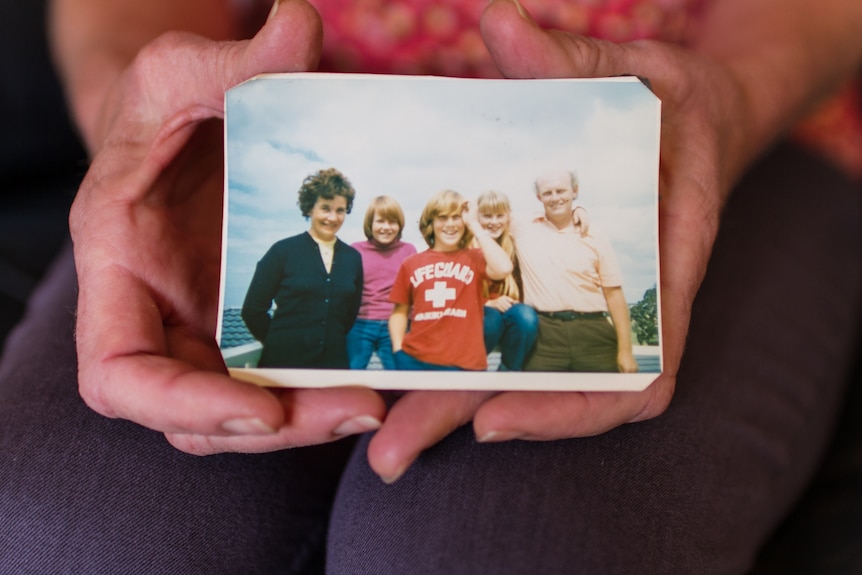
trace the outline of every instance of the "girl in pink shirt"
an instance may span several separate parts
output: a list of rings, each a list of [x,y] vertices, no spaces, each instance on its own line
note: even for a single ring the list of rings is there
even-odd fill
[[[377,196],[366,211],[363,229],[367,239],[351,245],[361,254],[364,277],[361,303],[358,316],[347,337],[347,350],[351,369],[366,369],[374,352],[385,369],[395,369],[388,327],[388,320],[393,308],[389,297],[395,277],[404,259],[417,252],[412,244],[401,241],[405,218],[401,207],[396,200],[388,196]]]

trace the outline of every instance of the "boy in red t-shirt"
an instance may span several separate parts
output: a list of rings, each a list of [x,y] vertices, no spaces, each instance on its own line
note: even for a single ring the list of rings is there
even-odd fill
[[[479,224],[476,213],[459,193],[451,190],[443,190],[432,197],[423,210],[418,226],[430,249],[406,258],[400,268],[389,298],[395,305],[389,324],[396,368],[402,370],[486,370],[487,361],[483,338],[483,279],[500,280],[512,272],[512,260]],[[479,249],[468,248],[473,237],[477,239]]]

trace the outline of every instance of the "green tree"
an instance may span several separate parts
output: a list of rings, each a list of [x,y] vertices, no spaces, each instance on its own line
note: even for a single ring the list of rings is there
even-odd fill
[[[632,329],[637,340],[640,345],[658,345],[659,339],[657,316],[657,292],[655,286],[646,291],[641,301],[631,306],[630,311],[632,323]]]

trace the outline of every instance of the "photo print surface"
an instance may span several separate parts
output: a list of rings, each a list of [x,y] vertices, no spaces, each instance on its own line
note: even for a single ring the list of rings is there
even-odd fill
[[[217,337],[231,375],[263,385],[309,387],[357,384],[386,390],[417,388],[571,390],[640,390],[661,373],[660,308],[657,217],[660,102],[640,80],[633,78],[578,80],[487,80],[359,75],[286,74],[260,76],[228,91],[225,102],[226,182],[220,313]]]

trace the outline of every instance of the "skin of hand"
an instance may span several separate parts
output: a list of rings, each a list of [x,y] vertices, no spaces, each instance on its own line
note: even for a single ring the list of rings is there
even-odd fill
[[[305,71],[316,66],[322,33],[317,13],[302,0],[285,0],[253,40],[240,42],[213,42],[191,34],[169,33],[149,44],[111,87],[99,125],[107,126],[100,146],[75,201],[70,219],[79,279],[77,338],[80,393],[89,406],[107,416],[128,419],[162,432],[178,449],[198,454],[226,451],[256,452],[324,442],[378,427],[385,414],[385,404],[378,393],[358,387],[327,390],[266,390],[228,377],[213,337],[217,315],[223,186],[223,96],[226,89],[262,71]]]
[[[478,210],[468,201],[464,201],[461,207],[462,208],[461,215],[465,224],[472,234],[476,237],[485,233],[484,229],[481,225],[478,218]]]
[[[484,442],[512,440],[549,440],[599,434],[617,426],[656,417],[666,410],[672,398],[694,298],[705,273],[719,221],[720,212],[731,187],[746,165],[780,132],[770,117],[779,106],[763,105],[762,93],[752,94],[764,85],[741,65],[742,59],[716,57],[693,50],[652,41],[617,44],[539,28],[519,4],[511,0],[493,0],[480,21],[484,40],[502,73],[509,78],[593,77],[635,74],[649,79],[652,89],[662,101],[660,180],[660,241],[664,371],[654,383],[641,392],[507,392],[499,393],[410,391],[390,409],[387,419],[370,444],[368,455],[371,466],[385,482],[395,481],[424,450],[472,419],[477,440]],[[778,103],[786,95],[773,95]]]
[[[513,298],[503,295],[496,298],[488,300],[485,304],[488,307],[490,307],[504,313],[510,309],[517,302]]]
[[[213,342],[222,182],[221,118],[223,90],[255,73],[313,69],[320,43],[320,20],[303,0],[282,0],[276,14],[251,44],[221,44],[182,34],[168,34],[144,49],[119,80],[91,81],[102,60],[80,73],[71,65],[66,66],[67,85],[94,86],[84,98],[70,98],[90,149],[98,152],[70,216],[79,272],[78,349],[81,393],[89,405],[109,417],[124,417],[165,432],[172,443],[187,452],[262,451],[319,442],[377,427],[385,409],[377,393],[359,389],[270,392],[229,379]],[[485,41],[503,74],[511,78],[576,77],[635,74],[648,78],[663,104],[660,223],[662,244],[662,301],[665,374],[643,393],[409,393],[400,398],[369,448],[369,461],[385,481],[396,480],[420,452],[472,418],[479,440],[548,439],[589,435],[661,414],[672,397],[692,301],[702,278],[727,190],[748,162],[800,113],[860,64],[858,42],[845,42],[846,50],[831,53],[822,40],[855,38],[861,22],[857,0],[828,0],[829,6],[846,15],[826,30],[803,18],[799,33],[805,66],[785,64],[800,55],[764,50],[770,66],[752,62],[750,44],[786,40],[793,18],[773,19],[775,12],[791,15],[808,0],[769,0],[761,6],[738,0],[715,3],[742,41],[727,44],[727,25],[701,35],[697,52],[651,42],[618,45],[538,29],[516,1],[492,0],[481,21]],[[54,2],[58,4],[93,4],[99,10],[68,10],[89,16],[106,12],[98,2]],[[787,96],[807,83],[819,87],[819,93]],[[61,56],[74,60],[79,50],[61,49]],[[129,54],[137,52],[134,39],[125,34]],[[91,49],[88,34],[75,48]],[[63,29],[72,35],[82,27],[79,22]],[[759,23],[773,24],[767,35]],[[784,70],[783,82],[770,81]],[[132,20],[157,23],[158,17]],[[107,98],[98,93],[108,83]]]

